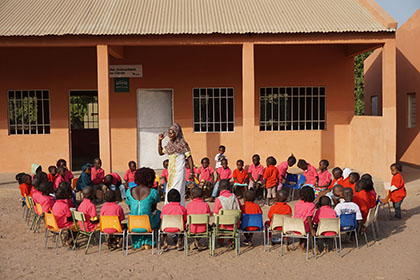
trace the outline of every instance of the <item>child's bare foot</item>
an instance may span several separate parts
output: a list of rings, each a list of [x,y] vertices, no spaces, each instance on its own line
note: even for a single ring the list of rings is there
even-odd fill
[[[179,238],[177,243],[176,246],[177,251],[182,251],[184,249],[182,245],[182,240],[183,239]]]
[[[153,247],[151,245],[145,244],[144,247],[145,250],[149,250]]]
[[[164,242],[163,247],[162,245],[162,249],[165,253],[168,249],[168,245],[167,242]]]

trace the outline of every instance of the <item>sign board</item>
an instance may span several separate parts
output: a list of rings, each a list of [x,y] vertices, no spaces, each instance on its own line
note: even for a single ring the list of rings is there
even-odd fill
[[[129,92],[129,78],[115,78],[114,81],[114,92]]]
[[[142,65],[110,65],[109,68],[109,74],[110,78],[138,78],[142,77]]]

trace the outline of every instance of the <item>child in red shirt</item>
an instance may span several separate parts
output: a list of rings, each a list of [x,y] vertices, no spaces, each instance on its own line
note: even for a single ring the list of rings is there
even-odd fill
[[[355,190],[356,188],[356,194],[355,192],[354,196],[357,196],[364,201],[367,205],[369,209],[372,208],[374,208],[376,205],[376,197],[374,197],[367,191],[368,189],[368,184],[366,180],[361,180],[357,182],[356,185]]]
[[[404,181],[400,173],[401,171],[402,173],[402,165],[399,163],[395,163],[391,165],[390,170],[391,168],[391,173],[393,176],[392,178],[390,190],[391,194],[391,201],[393,202],[393,206],[395,210],[395,218],[397,219],[401,219],[401,205],[403,201],[406,196],[406,191]]]
[[[25,196],[30,196],[31,188],[32,188],[31,183],[31,176],[27,174],[23,174],[21,178],[21,182],[19,186],[20,191],[23,198],[25,198]]]
[[[49,166],[48,170],[49,172],[49,174],[47,176],[49,182],[54,183],[54,181],[57,176],[57,167],[55,166]]]
[[[248,185],[249,178],[248,175],[247,171],[243,168],[244,166],[244,161],[240,159],[240,160],[237,161],[237,169],[234,170],[233,175],[234,184],[233,187],[233,191],[235,194],[237,189],[239,193],[239,198],[243,198]]]
[[[161,214],[161,220],[163,217],[163,215],[183,215],[184,228],[187,217],[187,211],[185,207],[180,204],[181,200],[181,196],[178,190],[172,188],[168,193],[167,197],[169,203],[165,205],[162,209]],[[178,251],[182,251],[183,249],[182,243],[182,239],[181,235],[177,235],[177,242],[176,247]],[[164,244],[162,248],[165,252],[168,248],[167,239],[167,235],[163,235],[163,242]],[[164,228],[163,230],[167,232],[177,232],[181,229],[175,228]]]
[[[355,187],[357,182],[359,181],[360,177],[359,173],[355,172],[353,172],[349,174],[348,178],[344,179],[341,185],[345,188],[351,188],[353,191],[354,194],[356,192]]]
[[[266,195],[266,203],[267,205],[271,205],[276,195],[278,183],[279,172],[277,168],[275,167],[276,163],[277,163],[275,158],[271,156],[269,157],[268,157],[266,161],[267,167],[264,172],[263,178],[266,189],[267,194]]]
[[[262,212],[261,208],[258,204],[254,203],[256,196],[254,191],[252,190],[247,190],[245,193],[245,200],[244,205],[241,206],[241,210],[242,214],[261,214]],[[245,237],[244,245],[248,246],[252,246],[252,241],[253,233],[244,233]],[[254,231],[259,229],[256,227],[248,227],[244,229],[248,231]]]
[[[288,199],[288,194],[286,190],[281,190],[277,192],[276,197],[276,203],[272,206],[270,208],[268,214],[269,221],[266,222],[266,225],[269,226],[271,225],[271,222],[273,218],[274,214],[291,216],[292,214],[292,210],[290,206],[286,203],[287,197]],[[276,228],[275,230],[281,230],[277,228]]]

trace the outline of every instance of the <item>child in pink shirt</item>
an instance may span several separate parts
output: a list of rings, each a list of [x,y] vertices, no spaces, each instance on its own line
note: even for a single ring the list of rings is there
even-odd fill
[[[136,162],[134,161],[130,161],[128,164],[129,168],[125,173],[123,178],[125,182],[127,189],[130,182],[134,182],[136,169]]]
[[[316,184],[318,179],[318,173],[315,167],[305,161],[306,160],[300,159],[298,162],[297,166],[301,169],[303,170],[305,178],[306,178],[305,184],[312,185],[314,188]]]
[[[160,176],[161,182],[161,192],[164,196],[166,192],[166,188],[168,180],[168,168],[169,160],[167,159],[163,161],[163,166],[164,168],[161,174],[161,178]]]
[[[101,167],[102,163],[100,158],[95,158],[94,161],[94,165],[91,169],[91,178],[93,186],[93,192],[97,199],[101,202],[103,201],[103,196],[107,189],[107,187],[103,185],[103,180],[105,176],[105,172],[104,171]]]
[[[288,173],[287,171],[289,167],[291,167],[296,163],[296,159],[294,155],[293,154],[286,160],[288,161],[284,161],[278,165],[277,164],[277,168],[279,172],[279,183],[283,184],[286,183],[287,183],[287,177],[286,179]]]
[[[260,162],[260,157],[258,154],[254,154],[252,158],[253,165],[252,163],[248,168],[249,185],[249,189],[253,189],[256,193],[257,198],[261,199],[263,195],[263,187],[262,189],[263,181],[264,168]]]
[[[211,190],[214,184],[214,169],[210,166],[210,162],[209,158],[206,157],[201,160],[201,166],[197,169],[197,174],[199,178],[199,185],[204,191],[209,190]]]
[[[296,204],[294,210],[294,218],[301,218],[304,223],[306,232],[310,232],[313,235],[315,235],[315,231],[313,227],[313,223],[312,218],[314,214],[315,210],[315,206],[313,202],[315,198],[314,191],[312,187],[308,186],[304,186],[299,192],[300,200]],[[305,248],[305,240],[301,239],[300,242],[300,246],[302,249]]]
[[[57,175],[55,179],[54,180],[54,192],[58,188],[60,183],[65,182],[64,178],[65,172],[65,168],[63,167],[59,167],[57,170]]]
[[[320,219],[329,218],[337,218],[335,210],[331,208],[331,202],[330,198],[326,196],[322,196],[319,200],[319,204],[320,208],[318,209],[317,210],[314,216],[313,221],[315,232],[320,220]],[[327,242],[326,244],[327,239],[321,239],[325,242],[323,242],[324,251],[328,251],[329,244]],[[325,232],[321,235],[328,236],[332,236],[336,234],[333,232]],[[318,249],[320,248],[315,248]]]
[[[218,194],[218,192],[220,180],[228,180],[228,181],[232,179],[232,172],[230,168],[228,166],[228,160],[225,158],[221,160],[221,167],[217,168],[216,172],[217,176],[217,181],[214,187],[212,194],[212,201],[215,201],[215,199]]]
[[[105,202],[101,209],[100,214],[102,216],[118,216],[120,223],[125,219],[124,211],[123,210],[121,206],[116,203],[116,192],[112,190],[109,190],[111,191],[107,191],[104,195],[104,198]],[[110,235],[108,241],[108,247],[111,248],[121,248],[122,244],[122,237],[120,236]],[[107,233],[114,233],[117,231],[114,229],[106,229],[105,227],[104,232]]]
[[[72,215],[69,206],[67,202],[67,189],[58,187],[55,194],[56,198],[56,201],[52,208],[52,212],[56,220],[58,228],[73,227],[73,222]],[[64,241],[67,246],[72,246],[71,241],[71,233],[66,231],[63,236]]]
[[[212,215],[209,205],[203,200],[203,190],[198,187],[194,187],[191,191],[191,195],[192,201],[188,204],[187,205],[187,215],[202,214],[207,214]],[[191,232],[194,233],[201,233],[206,231],[206,225],[204,224],[192,224],[191,227]],[[198,239],[194,239],[194,245],[199,251],[205,249],[206,247],[200,244]]]
[[[63,176],[64,181],[68,183],[72,182],[71,181],[74,177],[72,173],[68,170],[66,161],[63,159],[59,159],[56,164],[57,168],[62,167],[65,169],[65,174]]]
[[[49,182],[44,182],[40,184],[39,189],[39,194],[40,194],[37,199],[37,203],[41,204],[42,209],[42,213],[48,213],[53,207],[55,203],[55,201],[53,197],[49,195],[52,188],[52,184]]]
[[[94,196],[92,187],[88,186],[83,189],[83,195],[84,199],[83,200],[79,206],[78,211],[84,213],[85,217],[85,219],[84,228],[82,222],[79,222],[79,226],[82,230],[86,228],[86,231],[91,232],[97,229],[98,227],[98,223],[99,221],[97,215],[96,206],[93,204]]]
[[[191,174],[191,168],[189,164],[188,160],[186,160],[185,165],[185,174],[186,186],[190,185],[192,183],[196,184],[194,179],[196,176],[197,170],[194,166],[193,169],[194,174]]]
[[[181,200],[181,197],[179,191],[175,189],[171,189],[168,193],[167,198],[168,196],[168,204],[164,205],[161,212],[161,220],[163,217],[163,215],[182,215],[184,223],[184,228],[187,217],[187,211],[185,207],[180,204]],[[182,241],[182,236],[178,234],[177,238],[177,242],[176,247],[178,251],[182,251],[183,250]],[[167,235],[163,235],[163,240],[164,244],[162,248],[165,252],[166,251],[168,247],[167,240]],[[164,228],[163,230],[167,232],[177,232],[181,229],[175,228]]]
[[[320,171],[318,172],[318,176],[317,187],[324,189],[328,188],[331,183],[331,175],[328,170],[329,163],[328,160],[327,160],[324,159],[319,162],[319,167]]]

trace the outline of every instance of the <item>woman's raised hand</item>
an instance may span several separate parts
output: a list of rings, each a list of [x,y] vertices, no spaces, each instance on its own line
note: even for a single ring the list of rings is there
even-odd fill
[[[159,141],[161,141],[166,137],[165,132],[161,132],[163,133],[159,134],[159,139],[158,137]]]

